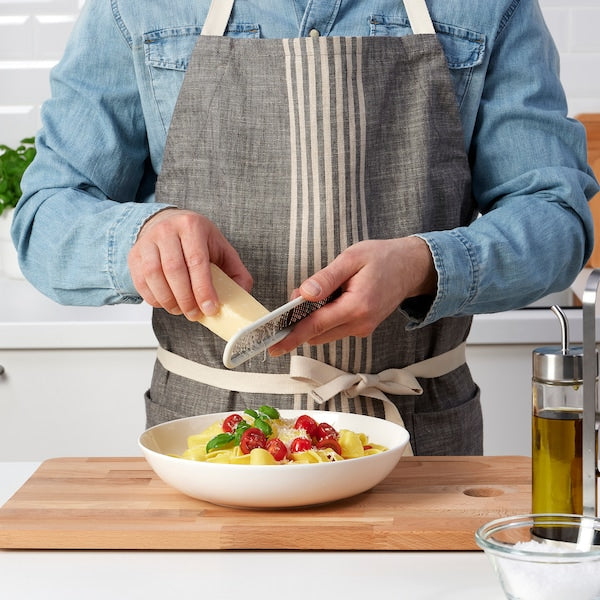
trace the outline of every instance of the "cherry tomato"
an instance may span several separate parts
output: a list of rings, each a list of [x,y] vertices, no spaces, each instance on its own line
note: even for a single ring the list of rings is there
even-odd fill
[[[317,440],[321,440],[329,438],[334,439],[338,439],[338,433],[333,426],[327,423],[319,423],[316,431],[315,436]]]
[[[250,427],[243,432],[240,441],[240,448],[243,454],[249,454],[253,448],[265,448],[267,440],[265,434],[259,429],[254,427]]]
[[[250,425],[246,420],[242,419],[237,425],[237,426],[234,432],[235,441],[235,445],[239,446],[240,442],[242,436],[244,431],[249,428],[250,428]]]
[[[276,461],[280,461],[286,458],[287,454],[287,448],[282,440],[278,438],[275,438],[268,441],[266,445],[266,450],[273,456]]]
[[[317,430],[318,424],[313,418],[307,415],[302,415],[297,418],[294,427],[296,429],[304,429],[309,436],[312,437],[314,436]]]
[[[318,441],[316,445],[317,449],[324,449],[328,448],[334,450],[337,454],[341,455],[342,451],[341,447],[339,443],[336,439],[330,438],[325,438]]]
[[[235,413],[226,417],[223,423],[222,428],[224,432],[233,433],[237,427],[237,426],[243,419],[241,415]]]
[[[290,445],[290,452],[293,453],[301,452],[309,450],[312,448],[312,444],[311,440],[301,437],[293,439]]]

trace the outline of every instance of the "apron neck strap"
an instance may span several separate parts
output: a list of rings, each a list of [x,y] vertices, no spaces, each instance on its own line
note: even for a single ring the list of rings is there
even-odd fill
[[[434,34],[435,32],[428,8],[425,0],[403,0],[409,21],[414,34]]]
[[[226,30],[229,19],[233,8],[234,0],[212,0],[203,28],[202,27],[201,35],[206,36],[223,36]]]
[[[201,32],[202,36],[223,36],[225,32],[233,8],[234,0],[212,0],[204,25]],[[433,34],[435,32],[426,2],[425,0],[403,0],[409,21],[414,34]]]

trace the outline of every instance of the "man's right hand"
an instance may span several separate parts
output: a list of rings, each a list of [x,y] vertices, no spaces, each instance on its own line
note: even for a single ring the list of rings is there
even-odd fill
[[[128,264],[135,287],[144,300],[153,307],[162,308],[174,315],[184,314],[189,320],[196,320],[203,315],[215,315],[219,309],[219,301],[210,276],[210,262],[214,263],[246,290],[250,292],[253,282],[252,277],[243,264],[238,254],[217,227],[208,219],[190,210],[171,208],[155,213],[142,227],[128,257]]]

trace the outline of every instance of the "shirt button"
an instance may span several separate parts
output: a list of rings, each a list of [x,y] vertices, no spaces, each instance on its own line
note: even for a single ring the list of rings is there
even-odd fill
[[[309,33],[309,36],[312,37],[318,37],[320,36],[320,32],[316,29],[311,29]]]

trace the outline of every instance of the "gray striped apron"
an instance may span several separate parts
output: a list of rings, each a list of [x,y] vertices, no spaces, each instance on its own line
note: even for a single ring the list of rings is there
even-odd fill
[[[270,310],[287,302],[293,289],[349,246],[362,240],[395,238],[425,231],[449,229],[470,223],[476,214],[470,191],[470,175],[455,97],[444,53],[437,39],[424,0],[404,0],[414,35],[403,37],[312,37],[292,39],[242,39],[223,36],[232,11],[233,0],[213,0],[205,26],[192,54],[173,115],[157,187],[157,200],[200,212],[213,221],[235,247],[254,278],[253,295]],[[405,314],[396,310],[368,338],[347,338],[331,344],[299,347],[292,355],[275,358],[255,357],[232,372],[223,367],[222,356],[225,342],[200,325],[155,309],[152,320],[160,349],[146,403],[147,426],[185,416],[271,404],[280,408],[344,410],[401,420],[410,433],[415,454],[480,454],[482,450],[482,422],[479,392],[464,361],[464,344],[472,321],[468,317],[447,318],[425,327],[407,331]]]

